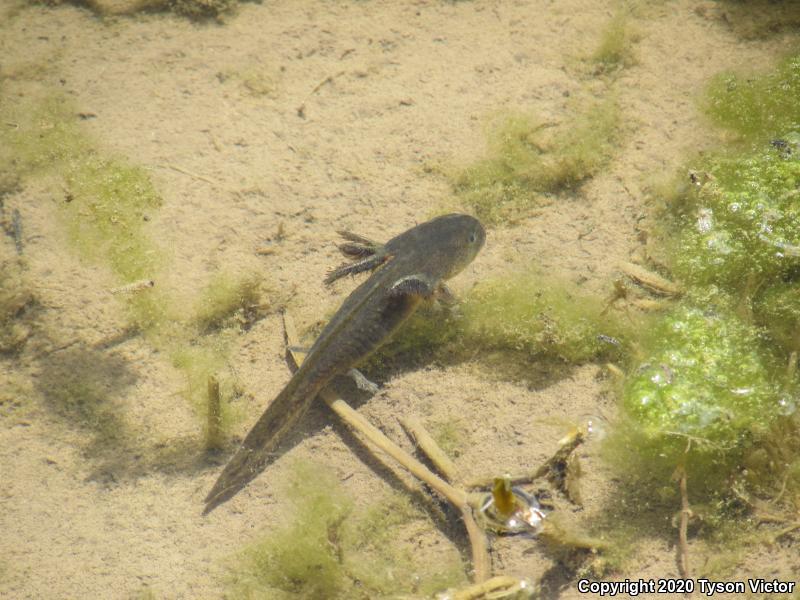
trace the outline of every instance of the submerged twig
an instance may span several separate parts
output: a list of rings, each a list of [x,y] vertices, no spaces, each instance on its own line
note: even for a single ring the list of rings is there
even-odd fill
[[[428,457],[441,474],[451,483],[457,480],[457,468],[424,427],[418,420],[412,417],[399,420],[401,424],[412,437],[420,448]],[[456,507],[460,510],[470,540],[473,563],[474,578],[476,582],[486,581],[491,575],[491,562],[486,535],[473,516],[472,509],[467,503]]]
[[[206,442],[206,449],[213,450],[220,449],[223,445],[222,441],[221,422],[221,402],[219,382],[215,376],[209,374],[208,381],[208,412]]]
[[[215,186],[220,186],[219,182],[207,176],[193,172],[189,170],[174,164],[168,163],[157,165],[157,166],[175,171],[183,174],[198,180],[200,180]]]
[[[436,596],[437,600],[473,600],[513,598],[518,598],[526,596],[533,596],[534,590],[533,585],[529,579],[508,576],[498,576],[485,581],[457,590],[444,592]]]
[[[470,543],[473,568],[473,578],[476,583],[485,582],[491,575],[492,571],[487,538],[485,533],[477,523],[473,515],[471,507],[465,504],[458,507],[461,513]]]
[[[311,91],[297,108],[296,110],[298,117],[305,119],[305,111],[306,103],[311,97],[317,93],[327,84],[333,83],[334,79],[344,74],[346,71],[340,71],[333,75],[329,75],[319,82]]]
[[[687,474],[684,466],[680,465],[676,470],[673,478],[678,480],[681,499],[681,508],[679,526],[678,563],[678,569],[680,574],[683,579],[690,578],[688,541],[687,537],[689,520],[693,514],[689,505],[687,487]]]
[[[23,243],[22,224],[20,211],[15,208],[12,212],[12,217],[10,226],[10,230],[15,246],[16,251],[19,256],[23,253]]]
[[[330,388],[326,388],[318,395],[349,426],[359,432],[369,441],[400,464],[413,475],[424,482],[443,496],[461,512],[470,542],[473,561],[474,576],[477,583],[486,580],[492,574],[485,533],[479,527],[473,517],[468,494],[463,490],[455,487],[440,478],[422,464],[391,441],[358,412],[353,409]],[[295,368],[301,364],[304,357],[298,350],[297,337],[293,322],[285,312],[283,316],[288,355]]]
[[[639,284],[656,293],[668,296],[678,296],[682,295],[683,291],[678,285],[638,265],[627,262],[622,262],[619,266],[620,270],[627,276]]]
[[[113,288],[108,291],[112,294],[129,294],[139,292],[151,288],[155,286],[155,280],[146,279],[130,283],[119,287]]]
[[[510,483],[516,485],[530,483],[543,477],[551,477],[556,473],[560,473],[566,468],[566,464],[573,451],[585,441],[585,432],[580,429],[576,429],[560,441],[560,446],[553,456],[546,461],[532,473],[512,476],[509,476]],[[494,483],[494,476],[471,479],[465,483],[467,489],[488,488]]]
[[[400,420],[400,423],[447,481],[452,482],[457,481],[457,470],[455,465],[439,446],[419,421],[413,417],[408,417]]]

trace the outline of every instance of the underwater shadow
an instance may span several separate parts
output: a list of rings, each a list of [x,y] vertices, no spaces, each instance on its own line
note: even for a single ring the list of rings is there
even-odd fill
[[[156,473],[180,476],[193,476],[219,465],[214,460],[214,454],[206,450],[201,437],[193,434],[149,445],[134,443],[130,440],[121,440],[114,450],[105,448],[101,453],[95,453],[92,457],[95,464],[86,479],[109,487],[152,475]]]
[[[39,374],[34,379],[36,389],[43,397],[45,409],[72,428],[83,431],[92,436],[90,449],[94,451],[114,447],[130,434],[122,416],[120,397],[123,391],[134,384],[137,378],[124,359],[116,355],[100,351],[83,343],[77,343],[39,358]]]
[[[90,465],[88,480],[111,486],[126,480],[136,479],[156,472],[176,474],[195,474],[212,466],[200,436],[193,435],[154,443],[145,439],[127,420],[125,407],[121,399],[125,391],[137,382],[137,376],[126,359],[108,350],[117,343],[91,345],[77,343],[40,357],[38,361],[39,373],[34,379],[35,386],[43,400],[42,404],[49,413],[68,427],[87,435],[90,439],[80,447],[84,458]],[[126,332],[123,341],[133,336]]]
[[[769,37],[790,31],[800,29],[800,4],[791,0],[784,1],[778,0],[749,0],[745,2],[738,0],[725,0],[714,7],[711,14],[699,13],[708,18],[714,18],[724,23],[733,33],[746,40],[765,39]]]
[[[625,431],[625,421],[614,423],[616,431],[603,441],[604,447],[600,449],[602,459],[607,465],[609,478],[616,485],[614,494],[605,498],[591,526],[592,535],[598,535],[608,541],[610,555],[621,558],[623,565],[628,561],[627,556],[636,552],[640,544],[655,540],[666,543],[674,555],[676,569],[681,559],[681,549],[679,528],[683,487],[692,515],[688,520],[686,534],[689,541],[710,540],[721,519],[736,522],[747,514],[748,508],[742,499],[732,493],[732,476],[740,462],[738,457],[706,456],[689,454],[674,462],[664,459],[671,451],[655,445],[650,446],[639,440],[629,431]],[[696,576],[702,574],[704,567],[695,564]],[[682,439],[677,446],[684,447],[686,443]],[[681,484],[681,473],[685,474],[686,480]]]
[[[457,547],[464,551],[468,550],[468,538],[460,526],[460,513],[433,493],[425,491],[425,485],[415,486],[402,479],[395,470],[403,467],[381,459],[379,454],[372,451],[368,443],[360,439],[355,432],[334,413],[319,397],[303,417],[298,427],[282,441],[271,456],[261,476],[267,475],[266,470],[301,442],[330,426],[357,459],[365,465],[391,488],[405,492],[417,506],[428,514],[436,527]],[[349,376],[337,376],[329,386],[354,409],[360,409],[373,395],[360,389]],[[204,453],[191,465],[198,471],[216,470],[225,464],[239,447],[241,439],[234,439],[221,451]],[[287,351],[287,365],[290,371],[294,368],[292,360]]]
[[[335,414],[322,400],[317,398],[302,417],[297,426],[278,442],[277,446],[269,456],[256,478],[265,477],[269,468],[299,444],[329,426],[336,427],[341,424]],[[207,450],[200,444],[196,445],[198,450],[196,459],[187,462],[186,466],[197,473],[211,471],[219,475],[222,469],[239,449],[244,437],[234,436],[229,438],[223,448],[216,450]],[[358,389],[352,380],[345,376],[337,376],[329,386],[341,394],[354,409],[359,407],[372,396]],[[289,372],[295,371],[293,363],[287,350],[287,364]],[[251,417],[249,424],[253,426],[261,415]],[[267,409],[273,398],[263,403],[263,410]],[[341,435],[341,429],[336,431]]]
[[[568,567],[559,563],[557,563],[546,570],[539,580],[539,592],[538,597],[544,600],[557,600],[562,597],[562,594],[574,585],[576,570]]]
[[[369,378],[381,383],[404,373],[421,369],[433,363],[439,366],[455,365],[469,362],[486,369],[486,375],[496,379],[506,378],[534,389],[544,388],[571,375],[576,365],[546,358],[534,361],[510,360],[508,351],[492,354],[480,350],[452,353],[443,350],[443,344],[432,344],[422,348],[417,344],[407,352],[398,352],[392,341],[376,357],[369,360],[361,367]],[[370,450],[321,400],[317,399],[297,427],[280,442],[263,467],[264,472],[298,444],[327,426],[331,426],[357,458],[394,489],[402,489],[411,494],[417,504],[426,509],[441,531],[460,547],[464,547],[465,535],[455,523],[461,516],[447,505],[439,503],[436,497],[410,486]],[[192,463],[191,468],[199,471],[214,470],[225,464],[238,449],[242,438],[232,438],[221,451],[205,452],[205,459]],[[349,376],[337,376],[330,385],[355,410],[372,396],[360,390]],[[295,370],[291,352],[287,351],[286,360],[289,373]],[[407,341],[399,339],[400,348],[407,347]],[[476,361],[475,353],[483,355],[480,362]],[[267,408],[272,399],[262,405]]]
[[[440,497],[422,481],[414,479],[414,483],[410,483],[399,476],[397,471],[404,471],[403,467],[385,455],[381,452],[376,453],[368,442],[364,441],[345,423],[338,418],[328,407],[324,405],[326,415],[334,415],[330,424],[339,437],[358,460],[372,471],[374,475],[382,480],[393,490],[401,490],[410,497],[413,503],[427,514],[435,526],[466,557],[469,551],[469,540],[465,530],[461,525],[461,514],[456,508]],[[357,409],[370,397],[358,389],[351,381],[340,381],[334,386],[337,392],[352,408]],[[434,472],[437,471],[425,456],[415,456],[418,460]],[[356,403],[349,400],[358,397]]]
[[[379,383],[383,383],[399,376],[433,366],[442,369],[468,364],[488,380],[508,382],[524,386],[531,391],[540,391],[571,377],[581,364],[569,362],[545,355],[533,356],[521,351],[498,350],[477,347],[468,351],[463,348],[455,351],[447,345],[418,348],[411,351],[396,351],[395,342],[390,342],[361,368],[368,378]],[[398,344],[404,343],[401,339]]]

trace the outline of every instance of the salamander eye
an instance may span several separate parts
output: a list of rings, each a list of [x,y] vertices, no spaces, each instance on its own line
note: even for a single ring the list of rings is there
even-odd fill
[[[469,242],[472,244],[476,243],[477,239],[477,237],[475,233],[474,232],[470,235]]]

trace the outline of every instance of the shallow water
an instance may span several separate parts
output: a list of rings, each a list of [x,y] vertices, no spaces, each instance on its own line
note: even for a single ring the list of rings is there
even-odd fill
[[[620,113],[619,135],[608,163],[570,192],[541,198],[534,211],[491,228],[482,254],[451,286],[461,296],[485,278],[532,264],[602,298],[610,296],[622,262],[642,262],[653,206],[647,191],[681,167],[689,155],[720,146],[722,137],[698,110],[697,99],[712,76],[724,70],[767,68],[798,43],[792,28],[772,27],[757,5],[750,14],[736,3],[675,1],[642,4],[631,14],[631,56],[619,70],[601,72],[590,59],[616,7],[612,2],[310,2],[243,4],[221,22],[196,23],[164,12],[104,17],[73,5],[3,5],[0,31],[2,127],[64,146],[57,169],[29,166],[39,160],[0,149],[4,230],[0,257],[21,299],[11,346],[0,355],[0,457],[5,483],[0,499],[0,596],[12,598],[215,598],[231,592],[229,572],[244,547],[291,521],[293,507],[285,492],[295,458],[319,462],[360,505],[393,490],[412,493],[422,508],[394,541],[399,551],[410,551],[425,564],[466,551],[467,542],[453,513],[440,514],[409,475],[377,463],[323,406],[315,408],[264,475],[208,517],[201,517],[202,501],[228,456],[204,451],[205,419],[198,408],[208,369],[218,374],[231,412],[225,416],[232,436],[242,437],[287,380],[279,303],[306,329],[330,315],[354,286],[348,279],[329,289],[322,284],[328,270],[339,263],[335,231],[346,228],[382,241],[459,202],[442,172],[485,156],[488,124],[503,110],[529,112],[548,124],[563,124],[575,101],[617,95]],[[455,431],[455,464],[466,480],[498,471],[530,471],[553,453],[570,424],[593,418],[606,432],[617,413],[617,401],[598,362],[573,367],[532,360],[522,378],[495,379],[477,360],[399,370],[358,409],[407,450],[413,448],[396,419],[415,415],[434,429]],[[70,215],[78,162],[97,155],[138,171],[125,180],[134,195],[144,193],[139,175],[152,182],[161,206]],[[578,598],[577,576],[543,545],[527,538],[500,538],[493,543],[493,570],[542,581],[547,598]],[[584,507],[567,511],[570,524],[588,530],[629,498],[592,440],[580,450]],[[649,524],[615,580],[677,577],[676,530],[663,522]],[[755,543],[718,568],[730,581],[754,577],[790,579],[800,570],[796,537],[786,536],[770,548]],[[120,240],[119,223],[149,241],[128,250],[145,261],[109,260],[108,246]],[[695,527],[689,545],[693,576],[707,573],[714,547]],[[128,304],[134,291],[110,292],[137,279],[154,280],[157,306]],[[51,111],[27,118],[55,96],[72,122],[62,138]],[[217,317],[212,308],[229,297],[249,297],[248,311]],[[265,282],[257,293],[235,286],[255,273]],[[184,323],[193,314],[205,315],[200,334]],[[90,180],[114,197],[122,183]],[[147,320],[144,336],[130,327]]]

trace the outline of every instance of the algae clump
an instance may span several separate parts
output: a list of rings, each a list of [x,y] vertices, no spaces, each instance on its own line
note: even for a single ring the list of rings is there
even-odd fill
[[[730,74],[719,75],[706,92],[705,109],[715,123],[736,133],[752,145],[748,148],[740,148],[738,153],[720,153],[701,162],[701,168],[690,174],[693,185],[670,204],[677,221],[678,242],[672,245],[673,269],[685,282],[695,285],[718,285],[731,291],[745,285],[744,296],[752,296],[756,289],[777,283],[800,264],[800,234],[796,225],[800,216],[800,102],[800,55],[786,60],[772,72],[748,78]]]
[[[767,289],[757,297],[754,303],[754,312],[756,320],[765,327],[770,336],[776,341],[788,352],[800,352],[800,281],[787,281],[775,284]]]
[[[409,527],[415,528],[422,516],[405,497],[393,494],[365,507],[359,507],[330,473],[317,466],[298,461],[293,467],[287,496],[292,500],[294,512],[286,526],[245,549],[232,568],[231,587],[236,596],[250,598],[392,598],[411,593],[427,595],[452,585],[462,583],[465,579],[457,552],[437,556],[436,564],[418,559],[408,545],[397,543]]]
[[[673,208],[678,214],[679,237],[672,249],[674,272],[686,282],[697,285],[715,284],[731,289],[748,282],[752,288],[776,281],[789,270],[800,266],[800,230],[796,227],[800,219],[800,152],[786,152],[771,145],[741,156],[723,156],[711,159],[705,172],[695,176],[698,182]]]
[[[523,268],[479,282],[456,307],[430,307],[419,311],[391,342],[383,347],[371,365],[391,363],[399,357],[413,361],[434,359],[446,362],[473,360],[490,364],[494,367],[493,372],[514,376],[521,374],[513,365],[526,363],[529,358],[547,359],[578,364],[602,358],[612,359],[626,352],[624,340],[630,336],[631,327],[615,314],[603,310],[603,300],[580,289],[577,285],[558,277],[543,274],[533,269]]]
[[[123,282],[130,282],[151,275],[158,263],[158,251],[146,236],[144,227],[150,211],[157,209],[162,202],[145,170],[118,159],[101,157],[77,125],[77,113],[63,97],[53,95],[26,106],[16,104],[4,96],[1,118],[15,123],[17,127],[0,129],[0,171],[10,171],[22,176],[41,175],[55,175],[61,182],[64,193],[61,209],[71,240],[85,258],[106,263]]]
[[[522,271],[482,282],[472,290],[461,307],[463,315],[463,332],[466,343],[476,343],[485,348],[520,352],[531,355],[549,356],[573,363],[585,362],[599,357],[617,353],[616,338],[626,336],[627,328],[613,315],[603,313],[603,303],[597,298],[582,291],[575,285],[552,276],[546,276],[534,271]]]
[[[144,232],[144,225],[150,212],[159,208],[163,202],[143,168],[127,165],[121,161],[101,158],[90,153],[72,161],[66,173],[67,200],[63,208],[71,240],[83,255],[97,261],[102,259],[123,282],[130,282],[151,277],[158,267],[160,255]]]
[[[616,459],[627,476],[654,483],[671,492],[675,503],[675,488],[663,487],[678,466],[689,478],[694,504],[699,498],[711,499],[702,522],[712,530],[725,520],[740,517],[743,486],[769,494],[789,497],[797,488],[800,454],[796,440],[800,425],[797,410],[798,393],[796,371],[800,306],[797,277],[800,266],[800,114],[796,100],[800,89],[800,60],[792,57],[772,73],[746,79],[727,74],[715,78],[707,93],[706,109],[716,123],[738,134],[740,144],[704,158],[684,186],[667,200],[673,219],[665,229],[665,244],[672,272],[686,283],[686,297],[649,332],[639,352],[642,356],[621,387],[622,418],[607,446],[609,458]],[[649,488],[647,501],[657,502],[658,489]],[[739,516],[732,512],[733,503],[738,506]]]
[[[629,66],[634,62],[631,45],[634,41],[629,22],[629,10],[622,3],[617,9],[602,31],[597,48],[591,56],[591,60],[599,66],[601,71],[607,71],[622,67]]]
[[[759,351],[762,341],[757,329],[744,323],[723,308],[700,306],[687,302],[677,307],[662,319],[651,333],[652,339],[644,360],[625,383],[623,406],[639,425],[647,437],[675,436],[720,448],[733,448],[742,443],[744,437],[765,432],[781,413],[781,395],[771,365]]]
[[[609,97],[574,108],[571,119],[556,126],[542,123],[525,114],[511,114],[501,117],[489,134],[488,155],[474,164],[459,171],[452,176],[453,189],[459,199],[485,223],[492,224],[518,219],[542,201],[542,196],[573,188],[592,175],[609,160],[619,121],[618,109],[614,99]]]
[[[123,305],[135,330],[143,334],[154,347],[168,355],[174,365],[187,375],[187,398],[206,423],[208,378],[217,375],[222,385],[222,397],[230,398],[237,394],[233,382],[224,374],[229,371],[228,356],[236,333],[248,327],[263,313],[261,280],[253,275],[216,275],[200,294],[193,312],[187,313],[181,301],[164,285],[166,256],[148,233],[148,223],[163,201],[145,169],[121,159],[102,156],[77,125],[77,111],[62,96],[52,95],[24,106],[5,96],[0,104],[0,117],[19,126],[0,129],[0,175],[36,176],[63,189],[63,201],[58,204],[58,212],[63,221],[71,243],[83,258],[105,267],[123,284],[152,282],[134,293],[119,293],[115,295]],[[83,398],[94,398],[95,390],[66,390],[66,403],[85,404]],[[221,420],[227,425],[236,413],[225,403],[221,410]],[[87,420],[97,419],[86,413]]]
[[[207,424],[209,407],[208,387],[209,377],[219,378],[220,390],[220,397],[225,400],[218,409],[217,421],[222,431],[227,431],[230,425],[236,421],[240,415],[233,408],[230,401],[238,393],[234,380],[228,375],[228,359],[233,336],[229,334],[212,336],[193,340],[177,340],[174,346],[168,347],[169,355],[174,366],[182,371],[186,377],[186,387],[183,394],[202,421]]]
[[[787,58],[774,72],[755,76],[732,73],[724,73],[715,77],[709,87],[704,106],[705,111],[714,123],[737,134],[745,140],[763,140],[800,126],[800,104],[797,100],[800,96],[800,55]]]
[[[32,331],[36,309],[37,301],[23,272],[22,265],[17,261],[0,259],[0,355],[17,353],[23,348]]]
[[[261,307],[262,283],[260,277],[255,274],[248,274],[236,276],[226,273],[219,273],[213,276],[201,294],[195,308],[193,319],[200,331],[206,333],[212,330],[216,330],[229,326],[246,326],[254,317],[253,313]]]
[[[0,106],[0,115],[5,122],[14,124],[14,127],[7,126],[0,129],[0,165],[3,171],[14,172],[20,176],[25,176],[58,165],[62,165],[74,157],[81,157],[90,151],[90,144],[80,133],[70,103],[56,95],[49,96],[38,102],[27,103],[13,97],[9,94],[3,94]]]
[[[667,521],[680,500],[675,480],[683,472],[689,480],[693,514],[699,518],[705,534],[712,532],[722,523],[741,517],[742,505],[732,495],[746,483],[772,492],[781,480],[794,487],[791,471],[792,456],[785,455],[792,437],[780,432],[795,409],[796,385],[787,379],[779,357],[771,352],[761,328],[741,320],[732,308],[734,301],[716,292],[694,293],[670,310],[646,335],[636,364],[620,387],[621,416],[603,446],[604,457],[627,483],[624,500],[620,500],[621,517],[652,522],[653,511],[662,511]],[[769,460],[759,460],[766,447],[772,449]]]

